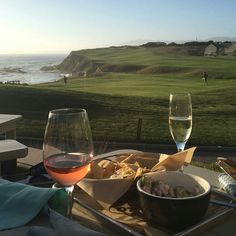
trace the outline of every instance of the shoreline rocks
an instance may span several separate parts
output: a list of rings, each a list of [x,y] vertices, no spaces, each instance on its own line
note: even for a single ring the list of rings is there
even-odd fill
[[[1,74],[14,73],[26,74],[28,72],[23,71],[22,68],[18,67],[2,67],[4,68],[0,68],[0,72]]]

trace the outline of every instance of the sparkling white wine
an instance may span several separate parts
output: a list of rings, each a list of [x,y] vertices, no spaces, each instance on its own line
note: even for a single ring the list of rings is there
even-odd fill
[[[192,128],[192,116],[184,117],[169,116],[169,126],[171,134],[173,138],[176,143],[186,143],[190,136]]]

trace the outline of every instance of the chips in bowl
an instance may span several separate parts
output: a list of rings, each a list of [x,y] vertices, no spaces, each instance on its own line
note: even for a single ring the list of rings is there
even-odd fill
[[[115,202],[123,195],[127,192],[134,183],[136,179],[142,176],[143,174],[154,171],[167,170],[176,170],[183,165],[186,159],[191,161],[191,158],[195,149],[196,148],[191,148],[181,153],[174,154],[169,156],[165,154],[151,153],[142,152],[133,150],[132,152],[128,151],[124,153],[124,150],[119,150],[112,152],[112,156],[108,153],[103,155],[101,159],[94,160],[92,164],[90,173],[77,184],[81,188],[97,201],[101,205],[105,208],[109,207]],[[110,159],[106,159],[108,155]]]

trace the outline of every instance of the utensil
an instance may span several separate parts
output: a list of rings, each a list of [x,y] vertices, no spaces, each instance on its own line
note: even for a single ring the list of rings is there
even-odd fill
[[[217,190],[217,189],[212,188],[211,191],[212,193],[219,196],[227,199],[231,201],[231,202],[235,202],[236,204],[236,197],[233,196],[225,192]]]
[[[233,160],[227,158],[219,157],[218,156],[216,163],[225,173],[235,180],[236,180],[236,162]]]
[[[66,108],[64,109],[50,110],[44,137],[43,150],[43,159],[45,168],[47,172],[52,178],[52,179],[58,183],[57,186],[63,187],[68,194],[67,215],[69,217],[71,216],[72,200],[72,194],[75,184],[81,180],[86,175],[90,169],[90,165],[93,155],[93,144],[91,131],[86,110],[73,108]]]
[[[138,153],[142,154],[143,152],[131,149],[124,149],[120,150],[112,151],[110,152],[94,156],[92,159],[93,161],[101,159],[109,159],[111,157],[119,156],[125,154],[129,155],[130,153],[130,155],[133,154],[140,154]]]
[[[210,203],[223,206],[230,207],[231,208],[235,208],[236,210],[236,204],[235,203],[227,202],[219,200],[212,199],[211,198]]]
[[[170,132],[174,141],[176,144],[178,152],[183,151],[188,140],[190,136],[192,128],[192,112],[191,95],[188,93],[184,93],[176,94],[178,93],[174,94],[170,94],[169,115],[169,126]],[[183,168],[181,168],[181,171],[183,171]]]

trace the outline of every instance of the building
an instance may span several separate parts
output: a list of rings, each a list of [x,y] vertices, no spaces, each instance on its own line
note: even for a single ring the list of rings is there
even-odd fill
[[[211,43],[211,44],[206,47],[204,52],[204,56],[217,56],[218,54],[218,49],[215,45]]]
[[[230,46],[225,48],[224,50],[224,54],[230,56],[236,56],[236,43],[232,43]]]

